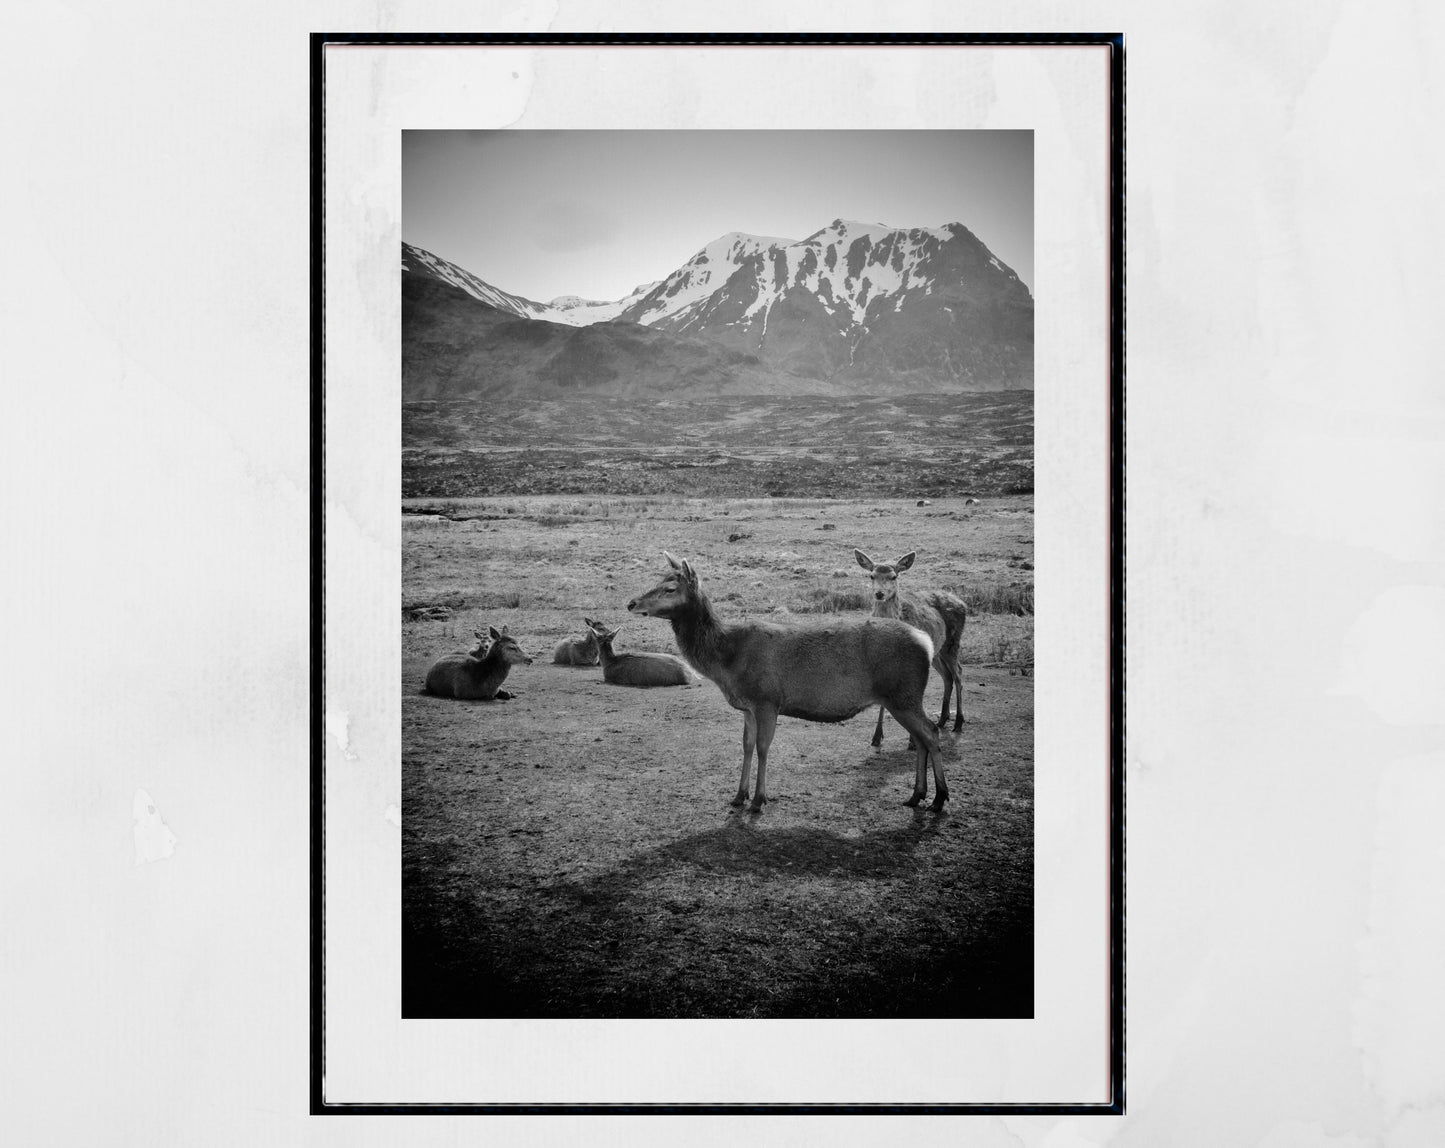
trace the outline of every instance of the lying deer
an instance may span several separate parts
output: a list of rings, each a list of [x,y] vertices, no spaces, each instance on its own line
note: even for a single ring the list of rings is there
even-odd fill
[[[490,646],[484,656],[457,653],[445,655],[436,661],[427,672],[424,692],[438,696],[466,700],[510,700],[514,695],[500,688],[513,665],[531,665],[533,659],[525,654],[505,626],[499,631],[494,627],[489,627]]]
[[[964,723],[962,701],[962,678],[958,663],[959,651],[968,609],[963,601],[951,593],[937,592],[921,594],[899,589],[899,575],[912,567],[916,553],[910,552],[893,563],[876,563],[863,551],[855,548],[854,555],[859,565],[870,572],[873,589],[873,617],[898,618],[928,634],[935,652],[932,664],[944,681],[943,705],[936,728],[945,729],[950,718],[950,702],[956,694],[957,710],[954,731],[959,731]],[[876,747],[883,742],[883,709],[880,708],[872,743]]]
[[[598,633],[606,628],[602,624],[583,617],[586,629],[582,638],[567,639],[558,644],[554,652],[553,664],[584,666],[596,666],[599,662]]]
[[[668,654],[638,652],[614,653],[613,643],[620,630],[621,626],[610,631],[598,630],[597,635],[604,681],[614,684],[645,688],[671,686],[690,686],[698,683],[698,679],[679,658]]]
[[[880,703],[917,739],[915,783],[908,805],[916,806],[925,796],[929,764],[936,784],[932,810],[941,810],[948,798],[937,733],[921,708],[934,648],[926,634],[898,620],[874,618],[838,618],[809,622],[745,621],[728,623],[717,618],[692,566],[664,552],[670,569],[659,584],[628,604],[629,613],[669,620],[679,648],[688,663],[717,685],[730,705],[743,712],[743,763],[734,807],[747,801],[754,749],[759,763],[751,807],[756,812],[769,800],[766,788],[767,758],[779,715],[819,722],[840,722]]]

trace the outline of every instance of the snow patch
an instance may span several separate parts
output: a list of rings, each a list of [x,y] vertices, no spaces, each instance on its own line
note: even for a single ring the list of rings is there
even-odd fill
[[[573,326],[587,326],[613,319],[637,303],[659,283],[653,282],[635,288],[632,293],[622,299],[613,301],[599,301],[583,300],[576,296],[562,296],[551,301],[545,313],[539,317],[555,322]]]
[[[821,295],[821,281],[828,278],[834,303],[847,306],[850,325],[860,325],[872,300],[894,296],[894,311],[899,309],[928,247],[931,254],[937,244],[953,238],[948,230],[936,228],[896,229],[884,224],[871,224],[848,220],[838,220],[802,242],[786,244],[779,249],[785,265],[787,286],[799,286],[816,296]],[[857,280],[847,275],[847,251],[858,239],[867,239],[871,247]],[[745,317],[750,317],[769,304],[767,287],[762,287],[759,298],[751,305]],[[812,264],[804,273],[805,259]]]
[[[666,292],[637,317],[639,322],[649,325],[681,314],[708,299],[723,286],[745,258],[793,241],[733,232],[718,238],[698,252],[666,281]],[[771,259],[764,261],[764,274],[771,273]]]

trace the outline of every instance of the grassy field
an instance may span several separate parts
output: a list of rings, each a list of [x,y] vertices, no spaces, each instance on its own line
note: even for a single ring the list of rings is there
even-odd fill
[[[504,494],[607,494],[713,498],[862,496],[927,498],[1025,495],[1033,490],[1033,393],[1027,390],[968,394],[897,395],[862,399],[811,396],[678,398],[646,401],[588,395],[497,404],[461,401],[403,403],[402,486],[406,497],[471,497]]]
[[[1033,1015],[1033,516],[1029,495],[938,499],[718,498],[512,495],[404,501],[403,624],[403,966],[405,1015],[555,1017],[944,1017]],[[600,670],[549,665],[555,643],[581,632],[583,615],[623,627],[618,649],[673,651],[666,622],[628,617],[625,603],[657,581],[664,549],[691,560],[723,617],[867,613],[866,577],[851,555],[856,546],[882,561],[917,551],[911,586],[954,590],[973,607],[963,644],[965,729],[941,735],[952,798],[944,815],[902,806],[912,787],[913,757],[892,721],[881,749],[869,746],[873,713],[836,726],[782,720],[768,768],[772,800],[759,815],[730,807],[741,761],[741,719],[713,685],[636,691],[603,683]],[[439,654],[470,647],[473,628],[506,625],[536,661],[508,677],[511,702],[465,703],[420,694],[426,669]],[[934,675],[926,705],[936,717],[942,686]]]

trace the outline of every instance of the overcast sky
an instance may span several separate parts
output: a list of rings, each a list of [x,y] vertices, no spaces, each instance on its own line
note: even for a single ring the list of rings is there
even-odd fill
[[[410,131],[403,132],[403,238],[507,291],[542,303],[565,293],[605,302],[624,297],[637,285],[665,277],[710,241],[731,231],[800,240],[840,218],[907,228],[962,223],[1033,289],[1033,140],[1028,131]]]

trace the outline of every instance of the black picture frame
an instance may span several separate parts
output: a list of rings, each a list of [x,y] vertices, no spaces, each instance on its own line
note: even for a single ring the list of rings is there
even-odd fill
[[[1123,33],[901,33],[715,34],[569,33],[508,34],[361,33],[313,33],[310,38],[311,348],[310,428],[312,437],[310,591],[311,595],[310,868],[310,1107],[312,1115],[993,1115],[1122,1115],[1125,1110],[1125,736],[1125,343],[1125,49]],[[340,45],[377,46],[605,47],[928,46],[1093,46],[1109,51],[1109,431],[1109,850],[1109,1098],[1105,1103],[813,1104],[487,1104],[336,1103],[325,1100],[325,1024],[324,749],[325,531],[326,326],[324,216],[326,194],[325,145],[326,47]]]

